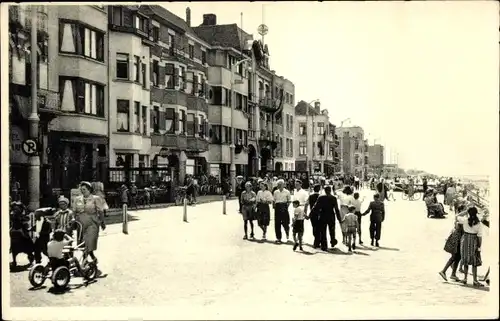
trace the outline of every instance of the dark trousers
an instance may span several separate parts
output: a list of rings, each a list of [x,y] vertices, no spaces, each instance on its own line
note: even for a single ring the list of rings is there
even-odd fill
[[[333,248],[337,243],[337,241],[335,235],[335,221],[332,217],[332,219],[322,220],[319,221],[318,231],[320,242],[320,247],[325,250],[328,248],[327,237],[327,229],[330,235],[330,243]]]
[[[311,215],[310,218],[314,238],[314,242],[313,245],[315,248],[320,247],[320,242],[321,244],[320,237],[319,228],[320,224],[319,219],[317,215]]]
[[[42,256],[41,255],[42,253],[48,256],[47,251],[47,244],[49,241],[49,235],[41,235],[34,243],[34,254],[36,263],[41,263]]]
[[[241,212],[242,208],[241,194],[239,194],[238,197],[239,208],[239,212]]]
[[[276,203],[275,210],[275,218],[274,223],[275,229],[275,233],[277,240],[281,240],[282,236],[281,229],[282,226],[284,228],[286,236],[288,237],[289,235],[290,222],[290,218],[288,210],[288,204],[286,203]]]
[[[377,241],[379,241],[381,236],[382,222],[378,220],[372,220],[370,223],[370,229],[369,227],[370,232],[370,236],[372,240],[374,239]]]

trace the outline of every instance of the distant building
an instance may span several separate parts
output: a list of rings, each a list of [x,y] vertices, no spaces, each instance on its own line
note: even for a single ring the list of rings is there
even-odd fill
[[[295,170],[299,170],[303,171],[307,170],[313,173],[320,172],[328,175],[332,175],[336,172],[336,168],[339,159],[338,150],[339,142],[338,138],[335,134],[335,125],[331,123],[329,114],[326,109],[321,110],[320,102],[316,102],[314,108],[304,101],[300,101],[295,108],[296,122],[296,130],[295,151],[296,155],[295,164]],[[307,164],[309,161],[309,169]]]
[[[369,157],[366,140],[364,138],[364,129],[358,126],[354,126],[350,127],[340,127],[335,130],[340,139],[340,171],[345,174],[354,175],[363,178],[367,176],[367,165]]]
[[[376,144],[368,146],[368,164],[371,166],[380,166],[384,164],[384,146],[380,144]]]

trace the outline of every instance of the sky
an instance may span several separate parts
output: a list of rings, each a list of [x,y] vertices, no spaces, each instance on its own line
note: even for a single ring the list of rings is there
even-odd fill
[[[190,6],[192,26],[199,26],[205,13],[216,13],[218,24],[240,23],[243,11],[243,30],[259,38],[257,28],[262,22],[268,26],[269,32],[263,40],[269,47],[271,69],[295,83],[295,101],[320,99],[322,108],[326,108],[337,126],[346,118],[352,119],[343,126],[358,125],[363,127],[370,143],[377,142],[386,146],[386,162],[398,162],[401,167],[419,169],[440,175],[487,175],[498,166],[499,46],[499,11],[497,1],[343,2],[193,2],[164,3],[166,8],[184,19],[186,7]]]

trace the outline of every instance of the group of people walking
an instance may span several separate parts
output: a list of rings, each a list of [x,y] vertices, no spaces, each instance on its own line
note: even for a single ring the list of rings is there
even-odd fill
[[[281,244],[283,237],[283,231],[288,242],[290,239],[290,225],[292,229],[295,251],[298,247],[302,251],[304,228],[304,220],[310,220],[314,239],[313,247],[327,251],[329,246],[333,248],[338,244],[336,236],[336,223],[340,224],[342,233],[342,242],[351,251],[356,248],[356,238],[359,237],[359,244],[363,244],[361,237],[361,223],[362,217],[370,213],[370,237],[372,246],[379,246],[382,224],[385,218],[385,210],[383,201],[378,193],[374,195],[374,199],[365,211],[361,213],[361,206],[363,201],[353,187],[345,186],[342,192],[336,193],[331,186],[325,186],[315,185],[311,194],[307,190],[302,188],[303,182],[296,179],[293,194],[285,188],[285,180],[279,179],[272,191],[264,180],[259,181],[259,190],[255,193],[252,183],[248,182],[244,183],[244,190],[239,194],[240,206],[244,224],[244,234],[243,239],[255,239],[254,220],[262,230],[262,239],[267,239],[267,233],[271,215],[271,208],[274,209],[274,230],[276,238],[275,242]],[[289,209],[291,203],[293,207],[293,212],[291,225]],[[329,235],[330,241],[327,241]]]
[[[89,256],[97,265],[97,258],[94,253],[97,249],[98,238],[100,229],[104,230],[106,226],[104,222],[104,214],[108,207],[105,200],[102,196],[99,184],[87,182],[80,182],[79,187],[81,194],[80,196],[76,196],[73,202],[73,208],[70,208],[70,202],[66,197],[62,196],[58,199],[58,207],[55,212],[51,211],[36,210],[34,213],[27,213],[23,205],[19,202],[13,202],[11,205],[11,215],[10,213],[11,225],[10,231],[11,239],[11,249],[13,256],[13,264],[16,265],[16,255],[19,253],[26,253],[31,264],[36,263],[41,263],[42,254],[49,256],[48,245],[53,234],[58,231],[71,235],[71,231],[75,229],[74,223],[78,221],[80,228],[77,242],[85,241],[85,250],[83,254],[85,261]]]

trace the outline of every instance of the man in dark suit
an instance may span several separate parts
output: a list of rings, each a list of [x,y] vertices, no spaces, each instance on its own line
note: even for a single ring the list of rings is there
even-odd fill
[[[388,187],[384,179],[382,177],[381,180],[377,185],[377,190],[379,194],[381,197],[381,201],[385,200],[385,199],[389,200],[387,195]]]
[[[327,251],[327,240],[326,231],[328,226],[330,236],[331,246],[334,247],[337,243],[335,236],[335,216],[340,223],[341,219],[338,204],[336,197],[331,194],[331,186],[326,186],[324,190],[326,194],[319,196],[312,210],[314,212],[319,216],[318,232],[320,240],[320,246],[323,251]]]
[[[370,229],[371,245],[373,246],[375,241],[376,246],[379,247],[379,239],[380,241],[382,223],[385,218],[385,212],[384,203],[379,199],[381,198],[379,194],[374,194],[374,201],[370,202],[368,209],[362,214],[365,215],[371,212],[370,219],[370,226],[369,231]]]

